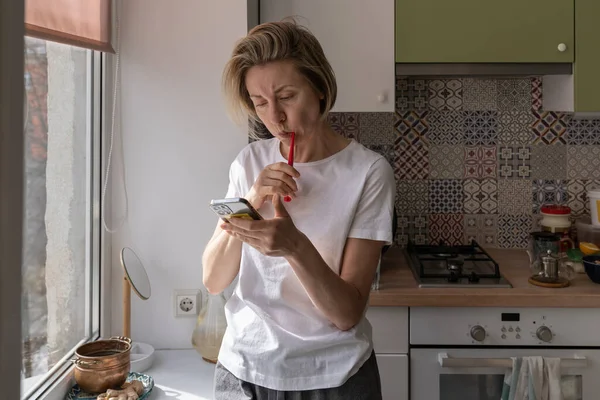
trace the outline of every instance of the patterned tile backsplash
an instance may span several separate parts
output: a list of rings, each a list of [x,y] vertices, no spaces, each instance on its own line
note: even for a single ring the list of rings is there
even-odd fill
[[[529,234],[538,224],[540,206],[545,203],[568,204],[576,217],[589,213],[586,191],[592,187],[600,187],[600,120],[574,120],[570,114],[542,109],[542,79],[537,77],[509,79],[416,79],[396,78],[396,113],[331,113],[329,120],[335,130],[358,141],[386,157],[394,169],[397,182],[396,208],[398,215],[397,245],[404,246],[409,239],[421,245],[442,240],[452,244],[465,243],[473,239],[486,246],[505,248],[525,248]]]

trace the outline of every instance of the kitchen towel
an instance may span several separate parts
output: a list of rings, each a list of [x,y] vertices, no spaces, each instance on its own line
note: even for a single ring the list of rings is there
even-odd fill
[[[511,358],[513,367],[507,371],[505,375],[502,395],[500,400],[564,400],[561,388],[560,358],[556,358],[536,356]]]

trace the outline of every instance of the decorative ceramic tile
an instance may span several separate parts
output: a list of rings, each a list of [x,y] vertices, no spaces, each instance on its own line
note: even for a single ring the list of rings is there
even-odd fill
[[[497,110],[497,86],[495,80],[487,79],[467,78],[463,80],[463,109],[468,111],[491,110]]]
[[[470,214],[493,214],[497,213],[498,205],[498,184],[497,180],[488,178],[489,179],[468,179],[464,180],[464,212]]]
[[[498,215],[487,214],[469,215],[464,215],[464,225],[465,243],[469,243],[474,240],[483,247],[494,248],[498,246],[497,238],[498,228]]]
[[[531,148],[528,146],[503,146],[498,147],[499,173],[500,178],[527,179],[531,177]]]
[[[456,245],[463,244],[464,237],[463,214],[431,214],[429,217],[429,237],[430,243],[438,243],[441,241],[448,245]]]
[[[498,181],[498,213],[503,214],[517,215],[522,214],[530,214],[532,206],[532,185],[530,180],[512,180],[502,179]]]
[[[569,179],[600,179],[600,146],[591,146],[568,146],[567,151],[567,175]]]
[[[498,97],[497,101],[499,110],[506,111],[526,111],[531,109],[532,103],[531,96],[532,98],[532,91],[530,79],[526,78],[518,79],[501,79],[497,80],[497,87]]]
[[[424,245],[429,244],[428,229],[428,223],[429,217],[426,215],[416,215],[412,216],[400,215],[398,218],[398,225],[396,243],[400,246],[406,246],[409,239],[414,243],[418,245]]]
[[[410,239],[420,244],[446,239],[459,244],[474,239],[486,246],[526,247],[528,235],[541,215],[535,213],[543,202],[566,202],[577,216],[590,211],[585,191],[596,184],[600,187],[600,120],[573,120],[570,114],[542,110],[542,78],[535,77],[522,79],[429,79],[399,78],[396,82],[397,113],[334,113],[334,128],[347,136],[356,137],[369,148],[384,156],[393,166],[397,182],[396,206],[404,227],[398,230],[398,244],[405,245]],[[461,221],[460,228],[455,227],[457,219]]]
[[[464,124],[464,117],[462,112],[458,111],[429,111],[426,117],[428,128],[428,136],[431,142],[437,144],[463,144],[464,140],[463,134]]]
[[[498,121],[499,129],[498,140],[500,144],[509,145],[529,145],[531,141],[531,127],[535,121],[531,110],[525,111],[502,111],[498,113]]]
[[[568,201],[567,180],[550,180],[536,179],[532,181],[533,208],[532,209],[533,213],[540,213],[540,207],[545,204],[566,204]]]
[[[461,110],[463,105],[463,89],[461,80],[456,79],[444,80],[433,79],[428,81],[429,87],[429,106],[431,110]]]
[[[567,146],[563,145],[547,146],[532,146],[531,163],[531,176],[535,179],[567,179]]]
[[[408,111],[398,115],[395,125],[396,132],[396,144],[404,148],[417,145],[428,145],[428,140],[426,136],[428,129],[428,125],[425,119],[428,112]]]
[[[336,132],[342,135],[347,138],[354,139],[360,142],[360,128],[359,130],[360,122],[360,113],[335,112],[328,115],[328,121],[332,129]]]
[[[498,141],[498,115],[497,111],[464,111],[464,129],[465,145],[496,145]]]
[[[464,178],[495,178],[497,175],[497,163],[496,146],[474,146],[464,148]]]
[[[395,149],[394,151],[394,146],[393,144],[391,145],[367,145],[366,147],[385,157],[389,164],[393,167],[396,158]]]
[[[428,86],[424,79],[417,79],[401,77],[396,77],[396,111],[401,112],[411,110],[426,110],[428,107]]]
[[[591,180],[568,180],[567,183],[568,200],[567,205],[571,208],[572,216],[577,216],[587,214],[587,209],[589,209],[589,202],[587,196],[586,183]]]
[[[397,194],[396,195],[396,207],[398,214],[405,215],[410,215],[427,214],[429,207],[429,182],[425,180],[412,180],[410,181],[398,181],[396,185]]]
[[[362,144],[367,146],[372,145],[393,145],[396,137],[396,132],[394,128],[396,116],[396,114],[391,112],[368,112],[360,114],[359,126],[360,132],[359,136]]]
[[[566,114],[558,112],[548,111],[538,112],[540,111],[533,111],[534,121],[532,128],[532,144],[566,144],[568,117]]]
[[[587,192],[591,189],[596,188],[600,188],[600,180],[582,180],[578,179],[576,180],[571,180],[567,181],[567,185],[568,199],[567,204],[571,209],[573,216],[590,215],[590,207]]]
[[[429,212],[439,214],[454,214],[463,212],[463,187],[462,180],[452,179],[447,179],[443,180],[429,180]]]
[[[529,235],[532,229],[532,218],[530,214],[510,215],[500,214],[498,220],[498,245],[502,248],[525,248],[527,247]]]
[[[429,160],[430,164],[430,179],[459,179],[463,177],[464,165],[463,146],[443,145],[431,145],[430,150],[430,156]]]
[[[532,77],[531,80],[531,88],[532,110],[541,111],[543,107],[542,86],[543,81],[541,77]]]
[[[568,122],[567,129],[567,143],[571,145],[600,145],[600,119],[595,119],[591,120],[587,119],[575,119],[571,118]]]
[[[414,180],[427,179],[429,176],[429,152],[426,146],[420,145],[415,145],[407,147],[401,145],[400,139],[397,139],[397,143],[394,148],[394,153],[395,159],[392,165],[397,180]]]

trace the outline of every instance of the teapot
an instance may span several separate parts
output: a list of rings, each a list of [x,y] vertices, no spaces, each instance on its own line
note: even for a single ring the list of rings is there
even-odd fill
[[[575,271],[571,265],[565,262],[569,259],[565,256],[561,257],[552,254],[551,250],[547,250],[547,254],[540,256],[540,268],[538,272],[538,276],[547,282],[558,282],[561,277],[569,281],[575,277]]]
[[[527,253],[529,257],[531,270],[534,274],[538,274],[543,269],[542,258],[549,253],[554,254],[562,263],[567,254],[562,251],[565,248],[575,248],[573,241],[569,238],[556,233],[542,231],[540,232],[532,232],[530,235]]]

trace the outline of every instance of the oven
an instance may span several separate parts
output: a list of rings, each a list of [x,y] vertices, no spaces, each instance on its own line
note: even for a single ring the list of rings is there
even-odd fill
[[[559,357],[561,361],[561,384],[564,400],[600,400],[600,309],[581,309],[483,308],[468,307],[464,308],[412,308],[410,314],[410,400],[501,400],[505,373],[511,369],[513,357],[537,356],[548,357]]]

